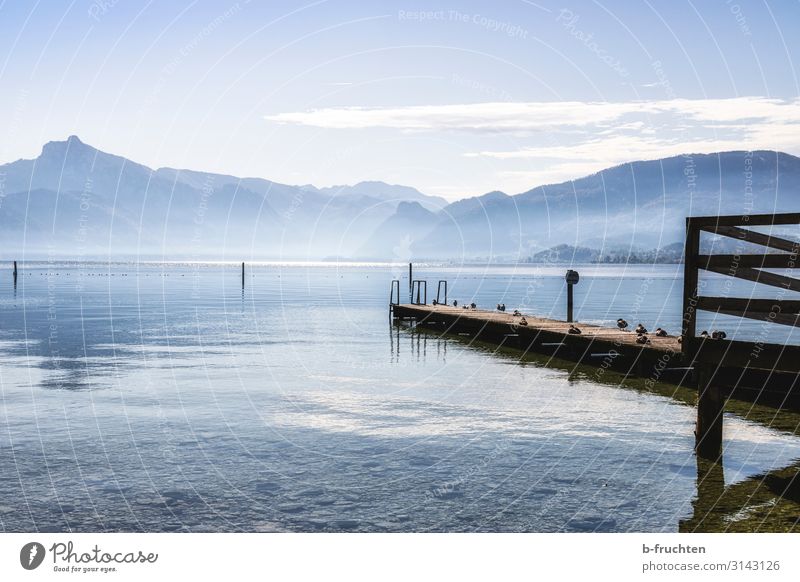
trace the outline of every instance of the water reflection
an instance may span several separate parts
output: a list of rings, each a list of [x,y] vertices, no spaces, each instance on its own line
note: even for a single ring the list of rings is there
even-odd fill
[[[682,532],[699,532],[754,531],[773,532],[794,531],[800,527],[800,460],[784,467],[753,475],[740,476],[747,464],[732,472],[738,480],[726,484],[725,455],[716,463],[696,456],[691,450],[686,450],[695,460],[695,495],[691,502],[691,515],[678,521],[678,530]],[[696,403],[696,391],[682,387],[658,384],[646,390],[642,380],[613,374],[596,375],[596,369],[577,363],[534,353],[526,353],[476,341],[470,338],[436,331],[430,328],[396,322],[394,340],[399,348],[401,331],[412,347],[420,342],[420,336],[445,345],[448,339],[470,348],[524,366],[529,365],[563,371],[570,382],[589,379],[594,383],[626,390],[651,391],[667,396],[682,404],[694,407]],[[777,410],[749,403],[729,400],[727,407],[760,424],[796,433],[800,429],[797,412]]]
[[[335,273],[331,267],[278,272],[263,269],[242,294],[240,265],[228,271],[188,266],[163,274],[161,268],[125,275],[56,276],[52,300],[45,275],[20,280],[18,304],[11,304],[12,287],[7,278],[0,307],[0,361],[3,398],[0,431],[0,485],[0,529],[11,531],[172,531],[676,531],[679,521],[693,518],[697,468],[691,452],[694,392],[672,386],[646,384],[546,356],[528,355],[458,336],[390,326],[386,343],[386,281],[363,269]],[[738,416],[761,415],[760,425],[733,419],[723,479],[727,488],[790,464],[800,453],[799,439],[762,427],[790,426],[789,417],[754,407],[735,410]],[[486,305],[505,286],[507,278],[485,281],[477,275],[460,282],[485,289]],[[51,340],[51,312],[58,332]]]
[[[691,517],[680,521],[679,532],[751,532],[755,531],[774,532],[788,532],[796,530],[800,525],[800,461],[786,467],[750,477],[733,485],[725,486],[723,464],[698,459],[697,496],[692,502],[693,510]]]

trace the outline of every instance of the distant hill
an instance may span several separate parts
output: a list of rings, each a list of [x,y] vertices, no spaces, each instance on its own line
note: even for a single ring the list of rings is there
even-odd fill
[[[536,253],[526,258],[523,262],[534,263],[573,263],[590,263],[633,264],[640,263],[653,264],[657,263],[670,264],[683,263],[684,243],[672,243],[661,248],[649,249],[616,248],[608,249],[604,252],[598,249],[586,247],[579,247],[563,244]]]
[[[622,164],[579,179],[535,188],[514,196],[496,192],[456,202],[443,209],[438,225],[413,248],[415,255],[427,257],[449,257],[461,254],[508,257],[528,257],[541,250],[564,244],[597,248],[602,253],[606,247],[660,248],[683,240],[686,216],[797,211],[800,207],[800,158],[783,153],[770,151],[736,151],[716,154],[696,154]]]
[[[528,261],[544,251],[577,260],[613,260],[637,249],[665,249],[682,242],[685,216],[797,211],[800,203],[800,158],[780,152],[765,151],[691,155],[622,164],[582,178],[535,188],[514,196],[498,191],[449,203],[409,187],[374,181],[326,188],[282,184],[268,180],[169,168],[154,169],[96,149],[74,136],[46,144],[37,158],[0,165],[0,253],[7,258],[48,254],[76,257],[95,255],[149,255],[170,257],[319,259],[329,257],[399,260],[497,258]]]
[[[393,185],[378,181],[363,181],[351,186],[346,185],[329,187],[316,189],[316,191],[326,195],[339,197],[343,196],[377,198],[383,201],[397,202],[406,201],[412,201],[431,211],[436,212],[448,205],[447,201],[440,197],[426,195],[411,187],[400,185]]]
[[[437,224],[439,220],[438,214],[427,209],[418,202],[401,202],[398,206],[396,212],[381,223],[365,243],[356,253],[356,258],[369,259],[392,259],[405,262],[412,258],[412,246],[424,238]]]

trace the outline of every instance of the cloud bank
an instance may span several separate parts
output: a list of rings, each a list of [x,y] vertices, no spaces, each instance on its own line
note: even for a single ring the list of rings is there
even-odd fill
[[[496,162],[497,177],[513,186],[574,178],[628,161],[659,158],[687,153],[711,153],[720,151],[766,149],[800,153],[800,99],[780,99],[752,96],[720,99],[682,99],[618,102],[509,102],[369,108],[365,107],[341,107],[282,113],[265,117],[272,122],[335,130],[385,129],[406,132],[462,132],[476,136],[479,141],[472,139],[456,140],[465,144],[486,144],[486,149],[475,149],[459,155]],[[505,137],[501,148],[490,137]]]

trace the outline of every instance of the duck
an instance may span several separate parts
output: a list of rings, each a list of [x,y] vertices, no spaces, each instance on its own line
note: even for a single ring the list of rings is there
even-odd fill
[[[568,330],[568,334],[572,334],[574,335],[581,334],[582,332],[579,328],[574,325],[570,325],[569,329]]]
[[[519,322],[519,325],[523,326],[527,326],[528,324],[528,323],[525,317],[522,317]]]
[[[503,302],[500,306],[500,310],[503,312],[507,311],[506,310],[506,307],[504,303]]]
[[[625,320],[621,318],[620,317],[617,321],[617,326],[619,329],[624,331],[628,326],[628,322]]]
[[[520,317],[522,315],[519,310],[517,310],[515,309],[512,315],[515,317]]]
[[[660,337],[665,337],[669,334],[666,331],[659,327],[655,330],[655,336]]]
[[[502,311],[501,306],[501,305],[502,304],[498,303],[496,308],[498,311]]]
[[[639,335],[647,334],[649,332],[648,331],[640,322],[635,329],[635,332]]]
[[[710,337],[709,334],[706,330],[703,330],[699,335],[700,338],[704,338],[705,339]]]
[[[650,342],[649,338],[644,334],[640,334],[635,340],[637,344],[649,344]]]
[[[470,304],[470,309],[474,309],[473,310],[477,308],[476,303],[475,304],[474,302]]]
[[[728,336],[727,335],[724,331],[718,330],[714,330],[711,335],[712,339],[724,339]]]
[[[457,307],[458,306],[458,302],[459,301],[455,300],[453,302],[453,307]]]

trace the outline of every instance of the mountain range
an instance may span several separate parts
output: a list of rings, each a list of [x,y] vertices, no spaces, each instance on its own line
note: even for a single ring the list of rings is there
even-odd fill
[[[523,259],[558,244],[599,248],[661,248],[683,240],[684,216],[797,211],[800,191],[800,158],[776,151],[739,151],[688,155],[622,164],[576,180],[538,187],[514,196],[497,191],[451,203],[409,187],[374,181],[323,188],[283,184],[260,178],[245,178],[185,169],[151,168],[89,146],[75,136],[45,144],[39,157],[0,165],[0,253],[7,258],[42,255],[69,257],[145,255],[168,258],[299,259],[347,258],[404,261],[426,259]]]

